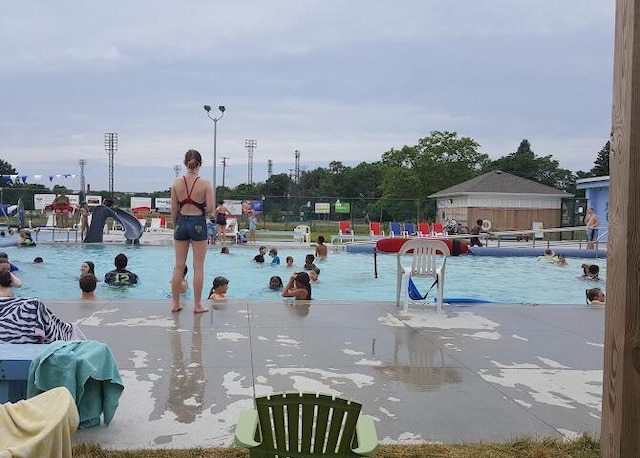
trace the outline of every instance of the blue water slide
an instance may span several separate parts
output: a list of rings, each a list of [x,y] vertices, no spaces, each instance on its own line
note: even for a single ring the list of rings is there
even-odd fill
[[[85,243],[103,243],[103,231],[107,218],[111,217],[120,223],[124,229],[124,236],[128,243],[139,243],[139,240],[143,233],[143,228],[137,218],[132,214],[119,208],[100,205],[95,208],[92,213],[91,224],[87,233],[83,241]]]

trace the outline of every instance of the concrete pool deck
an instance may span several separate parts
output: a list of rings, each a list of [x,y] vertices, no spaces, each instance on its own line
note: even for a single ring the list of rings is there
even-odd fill
[[[118,362],[125,387],[115,419],[108,428],[104,425],[76,432],[74,442],[95,443],[114,449],[232,446],[234,429],[240,410],[252,407],[253,396],[288,390],[332,393],[362,402],[364,414],[375,416],[379,438],[386,443],[485,441],[502,441],[519,436],[571,437],[582,432],[600,434],[604,326],[604,310],[579,306],[536,306],[485,304],[446,307],[441,315],[432,308],[414,304],[406,315],[391,302],[356,302],[314,301],[305,304],[280,301],[234,300],[217,304],[210,313],[194,315],[190,304],[179,314],[169,314],[170,300],[85,302],[45,300],[48,307],[65,320],[78,323],[87,338],[107,343]]]

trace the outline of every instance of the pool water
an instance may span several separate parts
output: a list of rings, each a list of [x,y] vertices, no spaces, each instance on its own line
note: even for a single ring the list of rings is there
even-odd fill
[[[72,299],[81,296],[77,281],[81,262],[92,260],[96,266],[96,276],[102,281],[105,273],[115,268],[113,262],[116,255],[123,251],[129,258],[129,270],[139,275],[141,281],[138,286],[124,290],[111,288],[100,282],[96,292],[101,298],[151,299],[168,298],[170,294],[170,281],[174,260],[173,246],[147,246],[63,244],[55,243],[29,248],[8,247],[3,249],[20,269],[17,273],[25,285],[15,293],[21,296],[38,296],[44,299]],[[567,266],[559,266],[528,257],[487,257],[461,256],[448,258],[446,268],[445,297],[468,297],[510,303],[585,304],[585,289],[597,286],[604,288],[604,280],[597,282],[580,279],[582,262],[599,264],[601,280],[606,278],[606,259],[569,258]],[[333,252],[326,260],[317,260],[316,264],[321,270],[319,282],[312,284],[313,298],[324,300],[387,301],[395,300],[396,276],[396,255],[377,255],[378,278],[374,278],[374,255],[362,253]],[[223,275],[230,280],[228,294],[229,298],[274,299],[280,297],[280,293],[269,290],[267,286],[271,275],[279,275],[285,283],[293,272],[302,270],[306,253],[313,253],[312,249],[281,247],[278,252],[283,264],[279,266],[252,263],[258,247],[230,245],[231,254],[223,255],[217,246],[210,248],[205,264],[205,299],[215,275]],[[422,294],[429,290],[433,280],[418,277],[414,282]],[[295,258],[294,268],[287,268],[283,261],[289,254]],[[45,261],[41,264],[33,264],[33,259],[39,255]],[[434,299],[436,287],[429,293],[429,299]],[[189,273],[188,278],[191,286],[192,277]],[[405,265],[411,261],[407,256]]]

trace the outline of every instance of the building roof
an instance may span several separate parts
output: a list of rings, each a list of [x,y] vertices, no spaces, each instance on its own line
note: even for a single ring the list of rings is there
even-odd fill
[[[450,197],[450,196],[463,194],[486,193],[523,194],[527,194],[544,195],[562,197],[570,197],[571,194],[553,187],[549,186],[498,170],[494,170],[474,178],[450,187],[428,196],[430,198]]]

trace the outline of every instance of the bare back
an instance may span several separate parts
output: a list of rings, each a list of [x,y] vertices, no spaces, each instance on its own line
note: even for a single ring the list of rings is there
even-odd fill
[[[172,208],[177,214],[188,215],[199,215],[203,213],[199,208],[191,203],[185,203],[181,208],[179,203],[189,197],[195,202],[204,203],[206,207],[205,214],[210,214],[213,207],[213,198],[209,181],[194,174],[189,173],[183,176],[176,178],[172,187]]]

